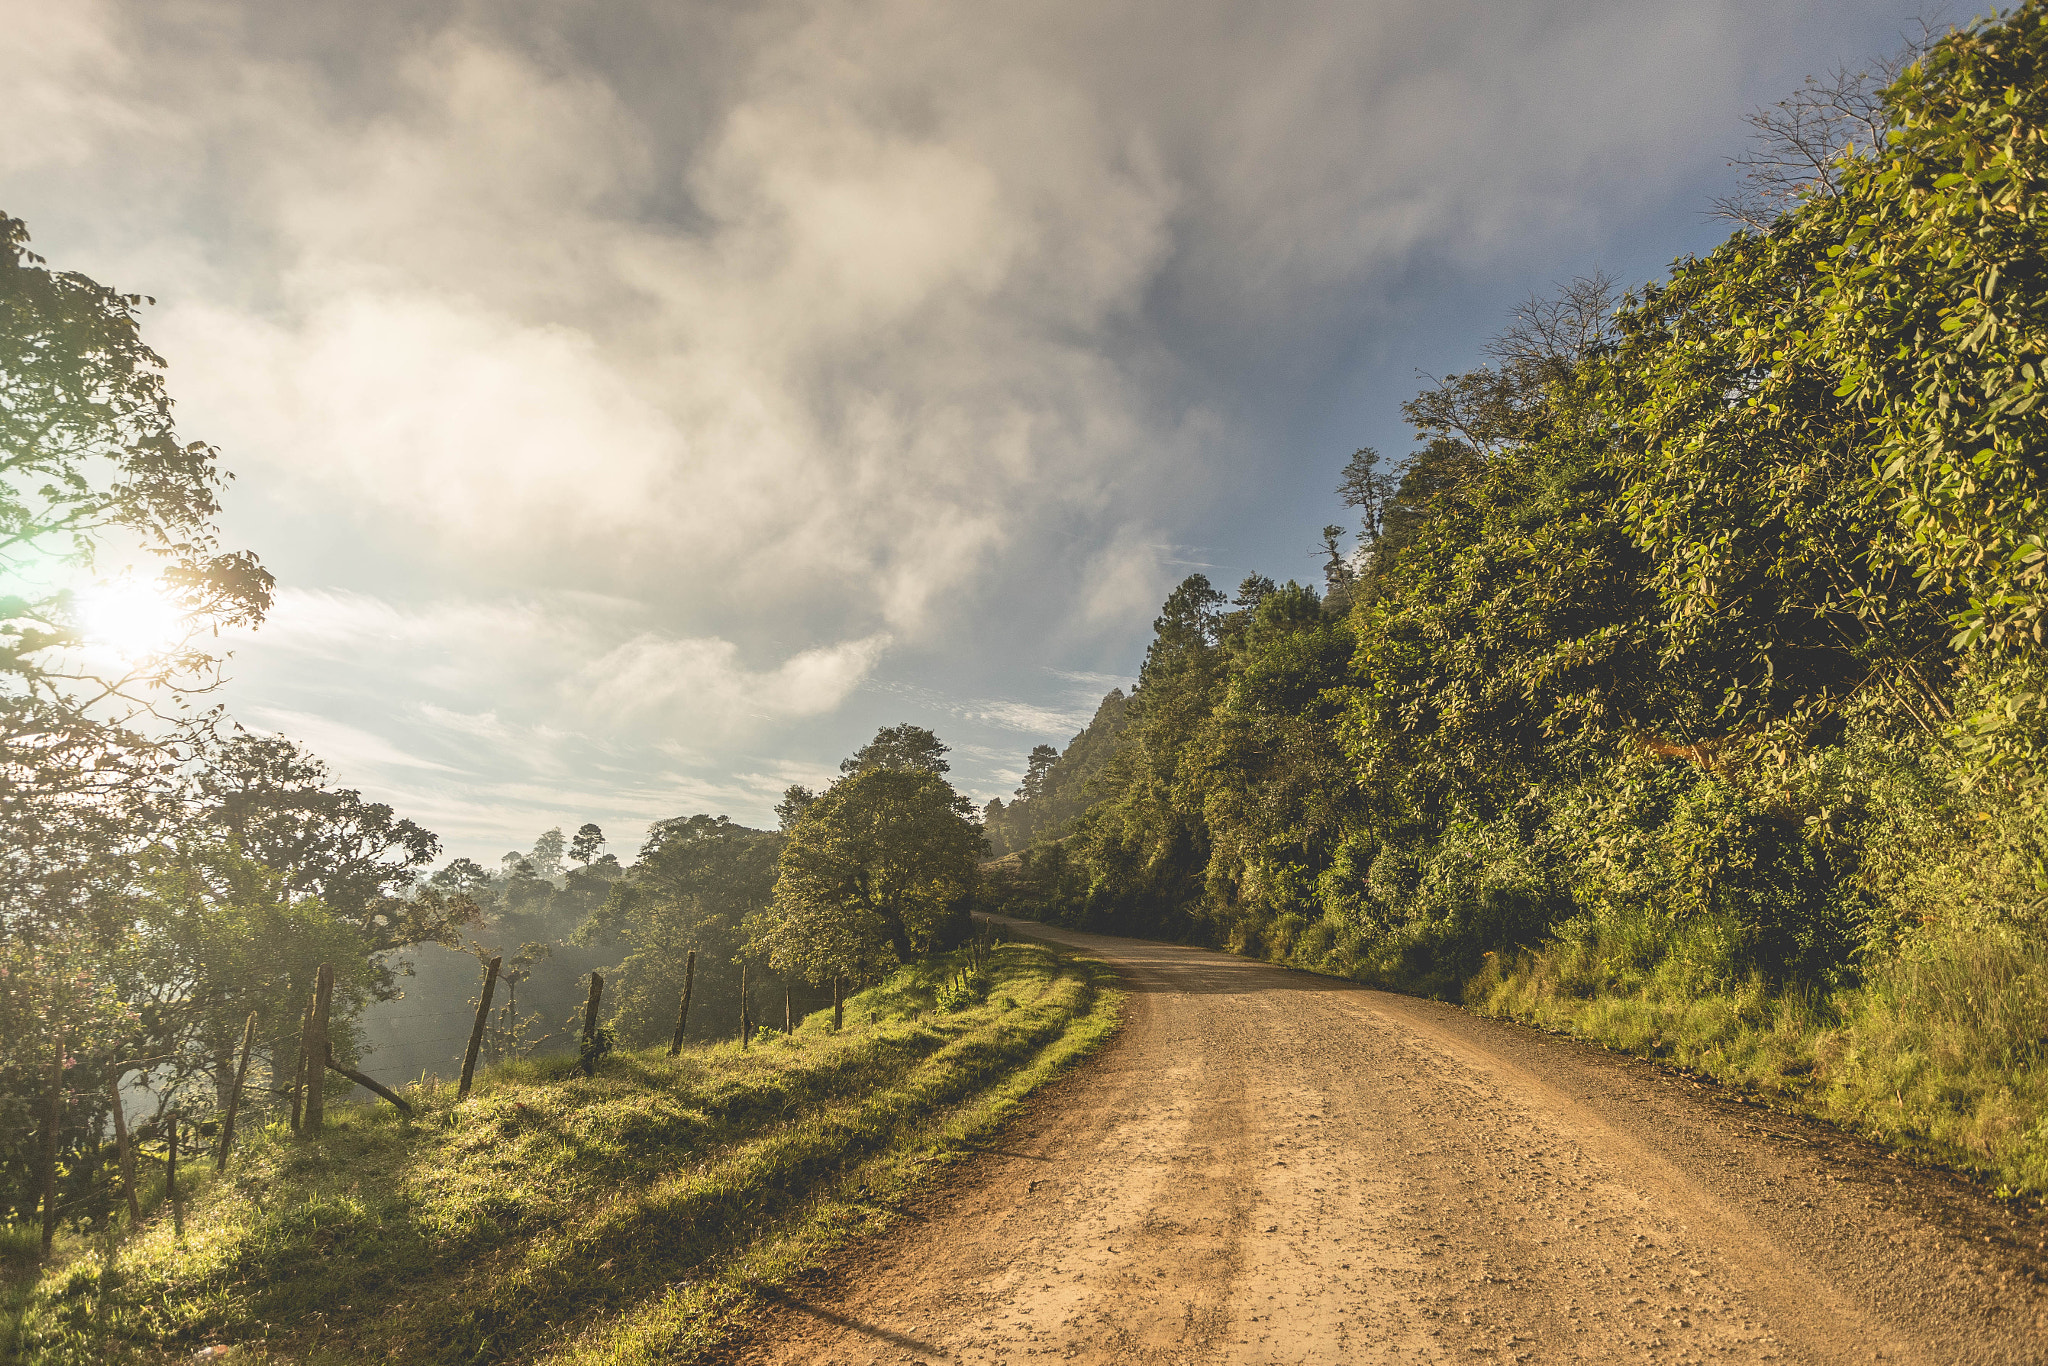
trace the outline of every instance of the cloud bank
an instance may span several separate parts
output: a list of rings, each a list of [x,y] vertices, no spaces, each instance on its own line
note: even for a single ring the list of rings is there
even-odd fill
[[[13,2],[0,67],[12,134],[0,157],[10,202],[54,260],[164,300],[145,325],[171,364],[183,422],[239,470],[229,525],[292,585],[272,625],[240,645],[238,704],[319,735],[346,778],[427,805],[465,833],[610,809],[631,820],[718,798],[761,820],[779,780],[821,770],[912,696],[986,761],[965,777],[1000,791],[1006,745],[1063,736],[1087,706],[1039,666],[1122,676],[1166,587],[1195,561],[1312,574],[1300,551],[1342,454],[1316,417],[1472,347],[1480,335],[1461,290],[1509,303],[1533,269],[1563,275],[1684,199],[1696,209],[1744,110],[1818,66],[1884,45],[1886,7],[1598,3],[1124,3],[946,7],[901,0],[711,4],[237,3]],[[597,758],[611,775],[543,801],[532,780]]]

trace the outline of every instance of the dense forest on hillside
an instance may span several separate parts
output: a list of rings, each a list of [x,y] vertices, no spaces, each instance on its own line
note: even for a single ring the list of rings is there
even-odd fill
[[[1029,848],[1036,840],[1064,830],[1089,805],[1091,780],[1109,763],[1124,726],[1127,699],[1120,687],[1105,695],[1088,725],[1061,752],[1048,745],[1037,745],[1027,757],[1024,780],[1007,805],[1000,797],[989,801],[982,811],[982,824],[993,855],[1002,856]]]
[[[1806,1095],[1875,1129],[1924,1136],[2037,1189],[2048,1187],[2048,939],[2048,649],[2048,404],[2048,10],[2031,5],[1871,74],[1818,83],[1759,118],[1747,190],[1722,206],[1742,224],[1722,246],[1627,294],[1594,277],[1519,309],[1478,370],[1445,378],[1405,405],[1420,446],[1399,462],[1360,450],[1340,478],[1360,528],[1317,587],[1250,577],[1230,596],[1196,574],[1168,597],[1110,754],[1091,778],[1085,811],[1023,795],[989,823],[1037,837],[1003,895],[1014,908],[1068,924],[1177,938],[1470,1002]]]

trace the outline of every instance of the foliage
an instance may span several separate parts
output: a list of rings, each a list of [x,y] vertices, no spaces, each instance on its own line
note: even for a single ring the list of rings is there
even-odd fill
[[[225,1086],[246,1021],[256,1016],[259,1066],[290,1077],[300,1011],[320,961],[337,971],[336,1053],[352,1054],[351,1015],[369,996],[393,992],[391,951],[450,936],[474,911],[465,899],[413,880],[438,847],[431,833],[330,783],[320,763],[285,739],[248,736],[197,703],[221,678],[220,628],[260,622],[274,583],[253,555],[223,547],[215,523],[228,476],[214,448],[178,436],[162,361],[140,338],[141,299],[45,266],[19,221],[0,215],[0,983],[0,1210],[17,1217],[35,1206],[40,1187],[32,1146],[47,1123],[52,1060],[64,1058],[57,1130],[59,1213],[71,1223],[105,1222],[111,1212],[110,1152],[104,1138],[117,1084],[130,1099],[206,1122]],[[108,593],[167,618],[164,640],[89,638],[83,605]],[[255,1124],[279,1087],[255,1084],[244,1101]]]
[[[2009,17],[1948,36],[1906,69],[1884,98],[1891,128],[1883,151],[1851,162],[1839,195],[1816,208],[1811,230],[1827,247],[1811,333],[1785,337],[1805,357],[1840,374],[1839,393],[1868,415],[1878,432],[1881,493],[1897,515],[1896,550],[1934,590],[1963,600],[1954,613],[1958,641],[1996,682],[1972,699],[1978,709],[1965,733],[1983,760],[2032,772],[2040,765],[2048,719],[2040,652],[2048,603],[2048,480],[2040,461],[2048,414],[2040,405],[2048,359],[2048,286],[2039,269],[2048,240],[2048,154],[2043,122],[2048,114],[2048,10],[2031,3]]]
[[[1092,800],[1094,779],[1108,763],[1125,725],[1127,700],[1122,688],[1113,688],[1099,703],[1087,726],[1074,736],[1063,751],[1053,752],[1050,746],[1038,746],[1027,760],[1026,777],[1009,805],[995,798],[984,811],[983,822],[993,854],[1001,855],[1025,849],[1036,841],[1061,837]]]
[[[773,897],[753,923],[753,943],[777,969],[816,982],[836,976],[860,977],[874,970],[887,954],[906,963],[964,929],[967,907],[980,885],[975,861],[985,848],[979,829],[962,813],[972,809],[938,773],[924,767],[855,767],[814,800],[787,836],[779,855]]]
[[[682,995],[687,953],[698,953],[692,988],[692,1037],[714,1037],[736,1032],[739,1015],[737,963],[747,942],[743,922],[769,901],[782,837],[738,825],[723,816],[700,815],[655,823],[635,865],[611,887],[608,899],[576,931],[577,942],[600,945],[624,942],[631,948],[607,990],[611,1021],[628,1045],[641,1046],[670,1037]]]
[[[1520,307],[1479,368],[1442,378],[1405,406],[1419,447],[1398,465],[1362,449],[1343,467],[1336,494],[1359,517],[1355,549],[1330,525],[1323,592],[1249,576],[1231,602],[1196,575],[1167,598],[1123,727],[1079,817],[998,869],[1005,908],[1075,924],[1170,936],[1538,1018],[1796,1095],[1873,1131],[1938,1143],[1950,1159],[1984,1162],[2017,1188],[2044,1189],[2048,1096],[2036,1086],[2043,904],[2048,902],[2048,586],[2040,385],[2047,359],[2048,6],[2036,3],[1915,47],[1870,73],[1839,73],[1758,116],[1753,192],[1724,206],[1745,228],[1630,296],[1594,275]]]

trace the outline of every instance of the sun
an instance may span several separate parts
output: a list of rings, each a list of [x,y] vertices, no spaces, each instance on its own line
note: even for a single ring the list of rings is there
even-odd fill
[[[88,643],[112,650],[131,660],[167,653],[182,641],[190,626],[183,609],[151,583],[125,578],[99,583],[78,592],[76,599],[79,628]]]

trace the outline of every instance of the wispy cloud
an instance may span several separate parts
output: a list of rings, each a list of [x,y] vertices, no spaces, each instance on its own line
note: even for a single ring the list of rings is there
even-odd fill
[[[381,769],[423,769],[441,772],[455,772],[451,767],[406,751],[381,736],[315,713],[256,706],[243,713],[257,727],[282,733],[312,749],[321,758],[345,773]]]

